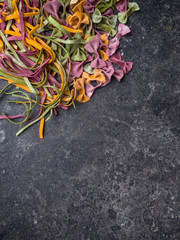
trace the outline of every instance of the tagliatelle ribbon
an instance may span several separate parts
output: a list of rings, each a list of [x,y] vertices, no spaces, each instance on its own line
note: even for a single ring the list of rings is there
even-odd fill
[[[27,0],[13,0],[11,1],[5,1],[0,3],[0,80],[7,81],[7,85],[0,90],[0,94],[10,95],[16,100],[10,100],[9,102],[23,105],[26,109],[23,114],[12,115],[4,113],[0,116],[0,119],[7,119],[10,123],[18,124],[23,127],[15,134],[18,136],[29,127],[39,122],[39,134],[40,138],[44,138],[44,130],[45,122],[49,120],[53,116],[53,112],[56,116],[60,108],[67,110],[71,105],[75,106],[76,101],[83,103],[88,102],[97,88],[103,87],[111,82],[113,76],[119,81],[132,69],[133,63],[122,61],[118,48],[122,37],[130,32],[130,29],[124,24],[133,12],[139,10],[139,6],[135,3],[130,3],[129,0],[71,0],[66,1],[62,0],[51,0],[43,1],[35,0],[31,1]],[[31,119],[31,114],[39,105],[39,113],[35,118]],[[113,13],[114,7],[120,10],[117,16]],[[15,86],[17,89],[11,90],[10,86]],[[120,24],[116,25],[119,19]],[[15,119],[24,119],[21,121]]]

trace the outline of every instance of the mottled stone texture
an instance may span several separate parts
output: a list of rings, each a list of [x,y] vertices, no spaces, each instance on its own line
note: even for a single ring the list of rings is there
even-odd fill
[[[14,126],[5,121],[0,121],[0,217],[0,240],[149,240],[180,239],[180,221],[179,189],[178,185],[180,148],[179,147],[180,129],[179,125],[180,119],[179,99],[180,93],[180,86],[179,82],[180,70],[180,0],[175,0],[137,0],[141,8],[141,12],[133,14],[128,23],[132,30],[132,34],[123,38],[121,45],[124,60],[134,62],[133,71],[128,74],[121,83],[114,81],[105,88],[98,90],[90,102],[86,104],[77,104],[77,109],[62,112],[46,124],[45,137],[44,141],[38,138],[38,124],[18,137],[14,137],[19,126]],[[2,103],[0,107],[2,112]]]

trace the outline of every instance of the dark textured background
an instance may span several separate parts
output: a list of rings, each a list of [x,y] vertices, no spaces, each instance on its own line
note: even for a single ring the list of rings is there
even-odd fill
[[[7,240],[137,240],[180,239],[180,220],[179,189],[178,184],[180,156],[179,140],[180,134],[180,111],[179,107],[180,83],[180,0],[137,0],[141,8],[141,12],[133,14],[127,23],[133,32],[121,40],[123,59],[134,62],[134,68],[124,79],[121,83],[114,81],[105,88],[98,90],[90,102],[85,104],[77,104],[77,110],[63,111],[46,124],[45,137],[44,141],[38,138],[38,125],[31,128],[18,137],[14,136],[19,128],[5,121],[0,121],[0,240]],[[7,110],[13,109],[10,104]],[[4,110],[0,104],[0,111]]]

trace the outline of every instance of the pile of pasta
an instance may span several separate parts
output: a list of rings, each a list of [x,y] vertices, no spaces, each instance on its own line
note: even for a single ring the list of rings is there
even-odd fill
[[[43,138],[44,125],[53,115],[57,115],[59,110],[63,109],[67,110],[72,104],[75,108],[75,101],[83,103],[88,102],[97,88],[103,87],[110,83],[114,76],[119,82],[132,68],[133,63],[123,61],[119,51],[120,39],[130,32],[129,26],[125,25],[129,16],[135,11],[139,10],[138,4],[127,0],[51,0],[47,1],[39,0],[0,0],[0,83],[5,80],[7,84],[0,92],[0,94],[11,95],[9,102],[17,104],[22,104],[25,108],[25,113],[17,115],[10,115],[2,113],[0,119],[7,119],[12,123],[19,124],[21,128],[16,135],[20,134],[29,127],[38,122],[40,122],[39,132],[40,138]],[[36,117],[32,117],[32,112],[39,106],[39,111]]]

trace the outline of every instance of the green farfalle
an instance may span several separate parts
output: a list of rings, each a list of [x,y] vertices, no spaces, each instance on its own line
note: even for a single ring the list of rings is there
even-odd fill
[[[114,8],[114,4],[116,3],[116,0],[101,0],[97,3],[96,8],[99,9],[100,12],[102,13],[108,9],[109,8]]]
[[[102,16],[100,10],[97,8],[96,8],[92,16],[92,19],[93,23],[100,23],[102,19]]]
[[[110,34],[111,37],[114,37],[116,35],[117,31],[118,30],[116,30],[110,26],[105,24],[101,24],[101,23],[97,25],[97,29],[99,29],[105,32]]]
[[[85,51],[84,46],[85,45],[87,40],[86,41],[82,39],[82,37],[80,33],[76,33],[73,37],[73,41],[77,41],[78,42],[79,40],[79,44],[66,44],[66,46],[65,47],[69,55],[73,61],[85,61],[86,59]]]
[[[86,35],[93,36],[95,35],[93,27],[93,23],[90,17],[89,18],[89,25],[84,25],[83,29],[85,37]]]
[[[110,16],[109,19],[108,17],[106,21],[110,24],[107,25],[113,26],[111,27],[115,28],[117,24],[117,16],[115,15]],[[106,18],[104,15],[103,20]]]
[[[84,71],[90,74],[94,74],[95,69],[91,67],[91,63],[87,63],[84,67],[84,69],[83,67]]]
[[[113,16],[107,17],[103,16],[101,21],[98,25],[97,23],[97,28],[106,32],[110,34],[111,37],[114,37],[116,35],[117,31],[117,26],[116,28],[117,22],[117,16]]]
[[[118,13],[118,18],[119,22],[125,24],[127,22],[128,18],[133,12],[138,11],[140,10],[139,5],[137,3],[133,2],[132,3],[128,3],[128,10],[126,12],[122,12]]]
[[[71,56],[71,59],[74,61],[81,61],[79,62],[84,61],[86,60],[86,56],[84,52],[85,51],[83,47],[78,47],[78,48],[75,46],[73,46],[73,47],[75,51]]]
[[[64,43],[65,44],[65,48],[58,49],[58,53],[61,58],[61,61],[63,57],[63,64],[69,55],[73,61],[84,61],[86,60],[86,56],[84,46],[95,37],[93,36],[92,36],[86,39],[83,38],[81,34],[77,32],[72,38],[70,41],[69,39],[63,40],[59,38],[55,39],[54,36],[51,38],[48,39],[54,43],[59,44],[59,46],[63,46],[60,44]],[[53,47],[55,47],[54,44]]]
[[[68,13],[66,12],[66,8],[70,5],[70,1],[72,0],[64,0],[66,1],[62,0],[57,0],[61,5],[63,8],[63,14],[62,12],[61,18],[65,19],[67,17]]]

